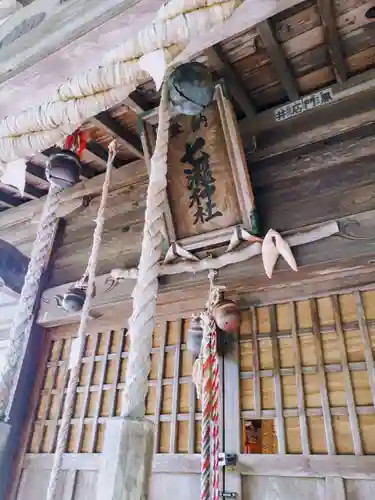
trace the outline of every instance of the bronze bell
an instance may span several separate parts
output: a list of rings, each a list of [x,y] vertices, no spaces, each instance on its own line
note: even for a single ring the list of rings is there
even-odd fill
[[[82,168],[79,156],[72,151],[65,149],[53,155],[49,159],[46,168],[46,177],[50,184],[60,187],[64,189],[75,185],[79,180]]]
[[[188,331],[187,348],[189,352],[191,352],[193,356],[199,356],[200,352],[201,345],[203,337],[203,331],[202,322],[200,317],[193,317],[190,322]]]
[[[237,305],[233,301],[224,299],[223,294],[221,294],[220,300],[213,310],[213,317],[217,325],[223,332],[228,333],[234,334],[239,331],[240,323],[240,311]]]
[[[86,294],[85,290],[81,288],[77,288],[73,287],[67,292],[63,295],[56,295],[55,298],[58,306],[63,308],[66,312],[71,313],[75,313],[81,311],[84,304],[86,298]]]

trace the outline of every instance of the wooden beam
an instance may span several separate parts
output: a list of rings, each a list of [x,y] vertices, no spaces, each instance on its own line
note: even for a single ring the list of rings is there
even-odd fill
[[[281,48],[274,34],[271,24],[269,20],[265,20],[257,26],[258,31],[269,57],[278,77],[290,100],[293,101],[299,99],[299,92],[296,81],[288,64],[284,56]]]
[[[17,207],[25,203],[26,200],[13,196],[7,192],[5,191],[0,191],[0,202],[7,207]]]
[[[375,457],[371,456],[358,457],[354,456],[338,456],[310,455],[306,457],[295,455],[278,456],[274,455],[240,454],[238,458],[239,464],[238,468],[243,475],[266,476],[299,477],[342,477],[348,479],[375,479]],[[154,458],[153,465],[153,474],[200,474],[200,454],[186,455],[157,454]],[[80,471],[98,471],[102,460],[101,454],[78,454],[71,453],[63,455],[62,470],[72,470],[77,469],[77,463]],[[53,461],[53,454],[29,454],[25,455],[24,469],[34,471],[51,469]]]
[[[96,157],[98,158],[98,162],[104,165],[105,166],[108,160],[108,150],[103,147],[99,144],[93,141],[88,141],[86,145],[86,149]],[[113,164],[115,168],[119,168],[119,167],[123,166],[123,162],[118,158],[116,157]]]
[[[342,83],[346,81],[348,76],[347,73],[347,69],[341,46],[340,36],[337,28],[336,21],[335,3],[334,0],[318,0],[318,7],[324,30],[326,43],[328,46],[328,50],[335,75],[338,82]]]
[[[47,194],[48,190],[46,189],[41,189],[29,183],[26,183],[24,190],[25,194],[29,195],[32,199],[37,199],[41,198]]]
[[[0,117],[11,116],[37,102],[43,102],[48,90],[48,95],[59,85],[68,78],[91,68],[94,60],[99,66],[109,51],[135,35],[139,30],[154,19],[156,11],[163,5],[163,0],[139,0],[135,2],[119,0],[91,0],[89,10],[87,0],[76,0],[73,5],[68,2],[62,3],[58,0],[38,0],[20,11],[21,15],[14,22],[14,26],[29,18],[35,11],[29,9],[41,10],[46,9],[49,14],[45,22],[28,34],[29,44],[23,44],[20,51],[20,44],[14,43],[9,46],[9,50],[2,50],[0,70],[0,79],[4,81],[0,94]],[[181,60],[188,60],[209,47],[242,31],[251,28],[259,22],[287,8],[300,3],[303,0],[280,0],[276,2],[258,1],[255,8],[253,0],[246,0],[239,8],[235,15],[218,30],[211,30],[192,42],[181,55]]]
[[[243,82],[230,63],[227,56],[219,45],[215,45],[207,50],[206,54],[209,60],[214,67],[218,68],[219,72],[224,78],[227,84],[228,90],[232,97],[237,102],[247,118],[253,118],[256,114],[256,109],[249,96],[247,94]]]
[[[31,161],[27,161],[26,164],[26,173],[38,179],[43,181],[43,183],[47,183],[48,185],[48,181],[46,179],[45,173],[45,169],[41,166],[37,165]]]
[[[254,160],[278,154],[287,150],[297,149],[304,145],[323,140],[342,133],[339,122],[343,123],[343,131],[355,129],[375,121],[375,112],[371,113],[372,109],[369,105],[375,98],[375,70],[370,70],[366,73],[351,78],[344,84],[338,84],[331,87],[333,95],[333,101],[329,104],[310,110],[284,121],[276,121],[275,113],[279,107],[268,110],[257,115],[257,120],[245,118],[239,122],[240,131],[245,146],[253,147],[252,137],[256,134],[258,138],[258,148],[254,155]],[[331,126],[326,126],[334,122],[334,127],[331,132]],[[266,143],[267,149],[263,146],[262,139]],[[267,133],[260,136],[263,131]],[[285,144],[280,143],[285,140]]]
[[[134,155],[139,158],[143,158],[143,154],[142,147],[141,143],[138,137],[124,128],[118,121],[111,117],[108,112],[102,112],[97,115],[94,118],[90,119],[90,123],[94,124],[96,127],[104,129],[107,133],[117,139],[120,145],[122,145],[128,149]]]

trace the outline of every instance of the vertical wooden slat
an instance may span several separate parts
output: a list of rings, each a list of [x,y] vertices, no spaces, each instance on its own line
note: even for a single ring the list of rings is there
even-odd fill
[[[361,292],[356,292],[357,315],[359,323],[362,341],[364,348],[364,352],[366,364],[369,380],[369,384],[372,396],[373,403],[375,407],[375,375],[374,362],[371,343],[368,328],[362,299]]]
[[[68,359],[64,360],[64,363],[62,377],[62,384],[59,393],[58,397],[57,410],[56,415],[53,422],[50,426],[50,433],[51,437],[48,449],[48,453],[52,453],[55,448],[56,438],[57,440],[58,421],[62,412],[64,400],[65,393],[68,380],[69,370],[69,357],[73,341],[73,337],[68,339]]]
[[[73,500],[74,498],[75,488],[77,476],[77,470],[68,470],[66,473],[63,493],[62,500]]]
[[[45,427],[48,416],[51,406],[53,396],[52,391],[55,387],[58,375],[59,362],[63,351],[64,344],[64,340],[55,341],[58,343],[58,350],[56,364],[51,367],[51,384],[48,390],[41,419],[38,423],[38,433],[36,439],[36,452],[40,454],[43,441]]]
[[[160,331],[161,339],[160,337],[159,359],[157,379],[156,392],[156,400],[154,420],[155,427],[154,442],[154,452],[158,454],[159,446],[159,438],[160,418],[162,395],[162,385],[164,373],[164,367],[165,349],[168,327],[168,323],[164,322],[160,327]]]
[[[114,362],[114,376],[112,384],[111,393],[109,403],[109,417],[114,417],[115,415],[116,404],[117,386],[119,379],[121,362],[122,354],[124,348],[125,340],[125,334],[126,336],[125,330],[121,330],[121,333],[118,345],[116,346],[116,350]]]
[[[296,382],[297,400],[299,415],[300,428],[301,436],[302,452],[305,456],[310,454],[310,447],[309,443],[307,422],[305,406],[305,400],[303,384],[300,347],[298,337],[298,327],[296,307],[294,302],[291,302],[291,312],[290,310],[291,320],[292,334],[293,350],[295,362],[295,372]]]
[[[224,451],[227,453],[233,453],[237,455],[241,454],[241,437],[242,435],[240,409],[240,385],[239,352],[239,344],[238,337],[235,346],[234,351],[224,357],[224,386],[223,390],[224,396]],[[242,479],[239,471],[229,471],[226,469],[224,473],[225,475],[224,479],[225,491],[232,492],[237,494],[237,500],[242,500]]]
[[[272,305],[269,309],[272,339],[271,338],[272,346],[273,370],[273,376],[275,397],[276,417],[276,428],[278,447],[278,454],[286,454],[285,433],[283,410],[282,390],[281,385],[280,365],[278,348],[277,331],[276,306]]]
[[[312,320],[312,326],[315,343],[318,373],[322,408],[323,412],[325,435],[328,454],[336,454],[336,450],[333,432],[332,421],[330,410],[326,378],[324,366],[324,362],[322,344],[318,313],[316,299],[310,299],[310,305]]]
[[[358,418],[357,416],[354,395],[352,382],[349,368],[344,336],[340,311],[340,305],[337,295],[331,297],[332,306],[334,314],[336,331],[337,334],[340,352],[344,379],[345,392],[348,411],[353,443],[354,453],[357,455],[363,455],[363,449],[360,435]]]
[[[327,477],[326,480],[325,496],[325,500],[346,500],[346,494],[344,482],[344,479],[340,477]]]
[[[260,379],[260,369],[259,352],[259,348],[257,336],[258,330],[257,315],[257,311],[254,306],[252,309],[252,349],[253,371],[254,375],[253,380],[253,402],[256,418],[260,418],[261,412],[261,402]]]
[[[112,331],[106,333],[105,349],[103,357],[101,362],[100,375],[98,389],[98,395],[95,407],[94,414],[92,422],[92,428],[90,441],[89,448],[89,452],[93,454],[95,447],[97,434],[98,420],[100,413],[101,406],[103,397],[103,389],[107,368],[108,356],[110,348],[111,343]]]
[[[180,365],[181,344],[181,340],[183,327],[183,320],[179,320],[178,330],[178,334],[175,348],[174,367],[173,387],[172,398],[172,416],[171,421],[170,440],[169,449],[170,453],[176,453],[177,445],[177,419],[179,400],[179,387]]]
[[[195,454],[195,441],[196,437],[195,428],[195,423],[196,401],[196,390],[195,385],[192,378],[189,383],[189,410],[188,433],[188,454]]]
[[[93,334],[93,347],[90,359],[87,378],[85,382],[83,401],[81,413],[76,435],[75,453],[79,453],[81,448],[83,436],[84,422],[85,417],[87,412],[87,408],[90,394],[90,387],[92,383],[95,365],[95,358],[97,350],[99,335],[98,333]],[[86,340],[87,343],[87,337]]]

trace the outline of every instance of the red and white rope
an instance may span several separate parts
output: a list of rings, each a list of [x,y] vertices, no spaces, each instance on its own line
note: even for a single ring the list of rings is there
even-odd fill
[[[210,500],[210,478],[212,481],[212,500],[219,500],[219,368],[217,354],[217,338],[216,325],[210,313],[211,312],[202,313],[203,327],[202,354],[203,370],[202,409],[202,432],[201,436],[202,440],[201,453],[201,500]]]

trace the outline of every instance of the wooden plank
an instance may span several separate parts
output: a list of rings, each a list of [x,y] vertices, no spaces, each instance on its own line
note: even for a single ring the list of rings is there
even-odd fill
[[[101,363],[99,384],[98,387],[98,394],[94,412],[93,422],[92,426],[90,442],[89,447],[89,452],[92,453],[95,451],[96,440],[97,436],[98,428],[97,422],[99,417],[101,406],[103,398],[103,388],[105,380],[107,368],[108,355],[110,348],[111,343],[112,331],[108,331],[106,335],[105,348],[104,354]]]
[[[36,438],[36,453],[40,453],[42,448],[46,422],[48,419],[48,415],[51,407],[53,394],[52,391],[55,387],[58,376],[58,365],[50,367],[51,371],[50,376],[51,384],[49,388],[43,391],[46,398],[42,408],[43,410],[40,421],[39,426],[39,431]],[[60,360],[63,352],[64,346],[64,340],[60,340],[58,344],[58,350],[57,359]]]
[[[271,340],[272,344],[273,375],[274,390],[276,410],[276,419],[277,449],[279,454],[286,454],[285,429],[283,415],[283,407],[282,392],[280,370],[280,365],[278,343],[276,335],[277,327],[276,306],[269,306],[269,314],[272,336]]]
[[[179,402],[179,386],[180,366],[181,344],[181,340],[183,328],[183,320],[178,321],[178,332],[175,346],[174,363],[174,370],[172,392],[172,416],[171,423],[170,434],[169,453],[177,453],[177,418]]]
[[[291,101],[299,99],[299,91],[297,87],[296,81],[292,74],[290,67],[288,65],[281,48],[274,34],[271,24],[269,20],[265,20],[257,26],[258,31],[268,54],[272,64],[274,67],[283,87]]]
[[[44,384],[45,376],[45,368],[49,359],[52,342],[49,336],[45,334],[45,342],[40,354],[40,359],[39,366],[30,395],[30,403],[28,416],[24,424],[23,429],[20,435],[19,445],[17,454],[14,458],[12,478],[10,482],[9,492],[10,499],[15,499],[21,478],[24,461],[29,445],[35,417],[40,401],[40,394]]]
[[[195,424],[196,402],[196,388],[194,383],[191,378],[189,382],[189,409],[188,432],[188,454],[194,454],[195,452],[196,435]]]
[[[211,64],[218,69],[220,74],[223,76],[228,87],[228,90],[232,97],[237,103],[245,114],[245,116],[253,118],[256,114],[256,109],[250,98],[247,94],[243,82],[232,66],[227,56],[219,44],[218,44],[205,51]]]
[[[318,0],[318,7],[324,30],[326,43],[328,46],[328,50],[335,75],[338,82],[342,83],[347,80],[347,72],[345,60],[341,47],[340,36],[336,24],[336,19],[335,4],[333,0]]]
[[[261,397],[260,374],[260,363],[259,356],[258,333],[257,310],[254,306],[252,309],[252,348],[253,370],[253,402],[255,413],[259,419],[261,409]]]
[[[305,405],[305,400],[301,364],[301,357],[300,346],[298,338],[298,334],[297,315],[295,302],[291,302],[290,307],[291,324],[292,332],[293,351],[295,362],[295,367],[296,387],[299,416],[302,451],[303,455],[310,455],[310,450]]]
[[[74,449],[74,453],[80,453],[83,440],[84,422],[86,416],[90,393],[90,387],[92,384],[94,374],[95,364],[95,357],[97,350],[99,338],[99,334],[97,333],[92,335],[93,341],[93,345],[92,352],[90,357],[88,370],[87,377],[84,384],[84,393],[82,406],[80,419],[76,434],[76,441]],[[86,342],[88,340],[86,336]]]
[[[250,455],[240,454],[238,458],[240,474],[251,475],[293,477],[339,477],[357,479],[375,479],[375,456],[365,456],[359,457],[347,455],[337,456],[313,455],[306,457],[295,455]],[[195,474],[200,474],[200,455],[159,454],[154,457],[153,470],[154,474],[174,474],[178,473]],[[76,469],[83,470],[98,470],[101,462],[101,454],[64,454],[62,464],[62,470]],[[53,454],[36,455],[32,454],[26,454],[24,465],[24,469],[30,470],[51,469],[53,461]]]
[[[239,366],[239,344],[237,337],[234,348],[232,353],[224,357],[224,387],[223,391],[224,405],[224,437],[223,450],[227,453],[233,453],[237,455],[241,454],[241,448],[242,430],[240,412],[240,389]],[[237,493],[237,499],[241,500],[242,496],[242,483],[241,476],[238,470],[232,471],[226,469],[224,472],[224,482],[226,491]]]
[[[64,490],[62,500],[74,500],[75,489],[77,477],[77,470],[69,470],[66,472],[65,479]]]
[[[374,79],[375,71],[370,70],[362,74],[352,77],[346,83],[327,87],[332,89],[333,95],[333,103],[315,108],[287,120],[276,122],[275,113],[278,107],[259,113],[256,121],[246,118],[239,122],[240,131],[245,145],[251,147],[249,143],[253,134],[260,134],[260,132],[272,131],[272,142],[277,143],[277,137],[281,131],[286,129],[301,130],[296,136],[293,146],[288,149],[297,149],[301,143],[317,142],[314,138],[315,128],[323,137],[323,125],[333,122],[351,118],[350,122],[354,128],[362,125],[363,117],[357,115],[366,111],[366,102],[368,107],[368,101],[374,94],[375,83]],[[332,131],[330,136],[326,130],[327,138],[338,134],[338,127]],[[274,150],[282,151],[282,145],[275,144]],[[266,157],[265,153],[253,154],[254,159],[258,156]]]
[[[326,477],[326,487],[325,500],[346,500],[346,493],[345,489],[344,480],[342,477]]]
[[[357,455],[363,455],[363,450],[355,404],[353,388],[351,376],[349,368],[348,359],[345,343],[344,333],[342,325],[342,320],[340,310],[340,304],[337,295],[331,297],[332,308],[334,313],[335,322],[342,365],[342,370],[344,375],[345,391],[351,429],[353,442],[354,453]]]
[[[329,403],[327,384],[324,368],[324,362],[322,346],[317,304],[315,299],[311,299],[310,304],[313,332],[315,339],[315,347],[319,380],[321,401],[323,413],[325,435],[328,454],[331,455],[336,454],[336,449],[334,439],[331,414]]]
[[[104,129],[108,134],[115,137],[119,143],[125,147],[133,154],[137,157],[142,159],[144,156],[141,143],[138,136],[127,130],[115,119],[113,119],[109,113],[105,111],[100,113],[93,118],[90,119],[90,122],[100,129]]]
[[[364,349],[364,353],[367,369],[369,380],[369,384],[372,396],[373,403],[375,407],[375,375],[374,360],[372,352],[372,347],[367,324],[366,321],[366,317],[362,299],[361,292],[355,292],[356,299],[357,311],[358,322],[359,321],[361,337]]]
[[[168,328],[168,324],[165,320],[160,326],[160,339],[159,358],[157,379],[156,394],[156,401],[154,417],[154,424],[155,428],[154,435],[154,452],[158,454],[159,448],[160,417],[162,400],[162,385],[164,374],[164,368],[165,348],[167,337]]]
[[[111,389],[111,394],[109,402],[109,417],[115,417],[116,405],[117,388],[119,380],[121,363],[123,347],[124,347],[126,335],[126,331],[122,329],[119,341],[116,347],[116,352],[114,360],[114,374],[113,381]],[[106,357],[110,360],[110,355]],[[103,388],[104,391],[104,385]]]

